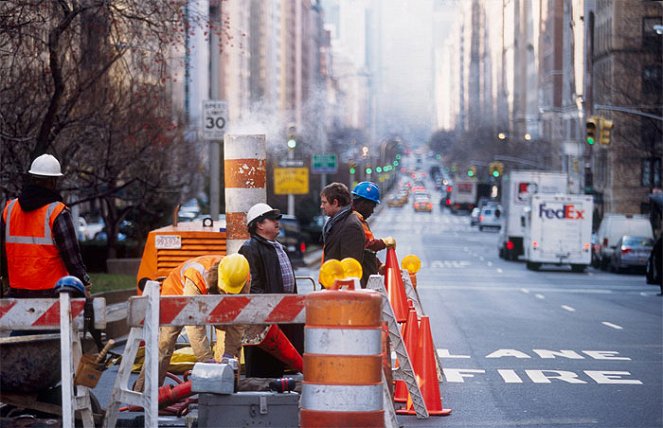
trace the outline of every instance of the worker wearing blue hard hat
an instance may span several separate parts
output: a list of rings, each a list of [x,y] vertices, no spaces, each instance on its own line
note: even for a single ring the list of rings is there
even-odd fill
[[[367,282],[370,275],[378,274],[383,267],[382,263],[377,257],[377,252],[391,246],[395,246],[395,241],[391,236],[383,239],[376,239],[371,230],[367,220],[373,213],[377,205],[380,204],[380,191],[378,186],[372,182],[365,181],[356,185],[352,192],[352,208],[362,225],[365,237],[364,257],[362,263],[363,274],[361,280],[362,287],[366,287]]]

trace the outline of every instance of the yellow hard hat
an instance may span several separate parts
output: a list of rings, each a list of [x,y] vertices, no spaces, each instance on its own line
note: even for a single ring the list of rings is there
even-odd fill
[[[363,270],[361,265],[356,259],[348,257],[341,260],[341,264],[343,268],[344,276],[346,278],[362,278]]]
[[[335,284],[336,280],[344,278],[344,271],[343,266],[339,260],[334,259],[330,259],[322,264],[320,271],[319,280],[322,286],[326,288],[331,288]]]
[[[406,270],[411,274],[417,273],[421,267],[421,260],[417,256],[413,254],[409,254],[404,257],[402,261],[402,268]]]
[[[227,294],[239,294],[248,280],[250,275],[250,268],[247,260],[243,255],[236,253],[224,257],[219,264],[218,271],[218,288]]]

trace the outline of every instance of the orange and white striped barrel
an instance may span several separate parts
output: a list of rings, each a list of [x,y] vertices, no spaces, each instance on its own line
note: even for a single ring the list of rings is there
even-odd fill
[[[264,135],[225,135],[224,140],[224,167],[227,241],[226,254],[232,254],[237,253],[243,243],[250,238],[246,223],[246,214],[251,206],[260,202],[266,202],[266,148]]]
[[[326,290],[306,295],[305,351],[304,356],[304,378],[300,403],[300,426],[305,427],[384,427],[384,412],[382,378],[382,295],[371,290],[343,291]]]

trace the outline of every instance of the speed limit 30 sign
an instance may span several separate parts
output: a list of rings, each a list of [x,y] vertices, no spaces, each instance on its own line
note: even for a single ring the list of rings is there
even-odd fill
[[[224,101],[208,100],[203,101],[202,130],[202,138],[205,140],[222,140],[224,136],[227,124],[228,110],[227,102]]]

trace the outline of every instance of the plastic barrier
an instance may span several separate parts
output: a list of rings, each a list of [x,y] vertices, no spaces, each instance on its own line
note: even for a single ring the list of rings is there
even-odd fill
[[[84,427],[94,427],[94,423],[90,399],[89,388],[78,385],[75,393],[73,384],[74,374],[74,367],[78,367],[82,354],[78,325],[82,323],[82,316],[85,303],[85,299],[72,299],[68,293],[61,293],[58,299],[0,299],[0,331],[11,330],[60,330],[61,371],[62,399],[62,427],[75,427],[75,411],[80,410]],[[93,303],[95,315],[95,328],[104,329],[106,325],[105,314],[105,298],[94,298]]]
[[[146,285],[143,296],[129,298],[128,323],[131,328],[123,357],[113,389],[104,422],[104,427],[115,427],[117,420],[119,408],[122,403],[144,407],[146,427],[158,427],[158,330],[161,325],[183,326],[188,325],[221,325],[240,324],[303,323],[305,318],[305,296],[289,294],[170,296],[159,296],[159,282],[149,281]],[[141,341],[145,341],[145,393],[132,391],[128,384],[132,365]]]
[[[302,388],[300,423],[302,427],[366,427],[385,426],[384,415],[381,344],[382,328],[382,295],[369,290],[355,291],[342,291],[326,290],[307,295],[306,308],[306,335],[304,361],[304,380]]]

